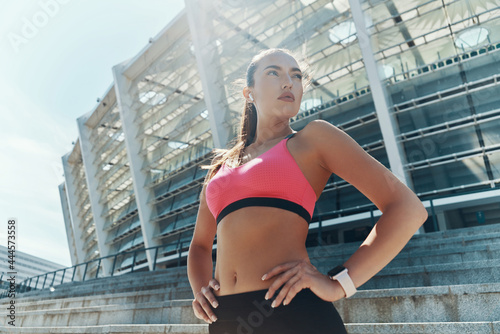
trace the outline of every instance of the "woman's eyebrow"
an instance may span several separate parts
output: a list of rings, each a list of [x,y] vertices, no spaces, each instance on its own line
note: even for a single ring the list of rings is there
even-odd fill
[[[267,66],[264,70],[264,71],[270,68],[278,70],[282,70],[283,69],[279,66],[275,65],[271,65]],[[293,72],[298,72],[302,73],[302,71],[298,68],[295,67],[290,70]]]

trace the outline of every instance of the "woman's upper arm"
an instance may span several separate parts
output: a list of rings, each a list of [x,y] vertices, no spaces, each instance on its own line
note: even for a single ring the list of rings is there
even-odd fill
[[[313,121],[308,125],[311,136],[307,136],[314,142],[319,165],[328,171],[337,175],[355,187],[375,204],[379,210],[383,212],[390,205],[400,200],[418,200],[415,194],[395,176],[392,172],[370,155],[355,141],[346,133],[326,121]]]
[[[216,234],[217,226],[215,219],[209,209],[206,200],[206,182],[203,186],[200,196],[200,202],[196,222],[193,236],[191,246],[203,247],[211,251],[212,249],[214,239]]]

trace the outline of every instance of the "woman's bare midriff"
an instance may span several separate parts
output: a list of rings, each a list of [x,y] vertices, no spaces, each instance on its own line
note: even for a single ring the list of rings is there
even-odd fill
[[[308,225],[306,221],[295,213],[281,209],[265,207],[248,207],[237,210],[228,215],[218,224],[217,235],[217,255],[215,273],[214,277],[220,283],[220,290],[214,292],[216,296],[266,289],[271,285],[275,278],[264,281],[260,280],[264,274],[277,265],[288,262],[309,259],[305,245],[308,229]]]

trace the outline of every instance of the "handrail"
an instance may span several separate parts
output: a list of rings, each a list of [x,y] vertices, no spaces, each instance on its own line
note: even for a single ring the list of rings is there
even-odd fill
[[[46,288],[50,288],[65,283],[77,281],[86,281],[104,276],[100,275],[101,269],[101,263],[106,260],[112,261],[112,267],[110,276],[119,275],[144,269],[146,252],[154,252],[153,263],[153,271],[157,270],[157,264],[160,262],[166,262],[173,266],[177,267],[181,267],[182,254],[187,242],[177,242],[174,244],[170,244],[122,252],[98,258],[68,267],[27,278],[18,284],[16,284],[16,292],[21,293],[33,290],[41,290]],[[7,297],[8,291],[4,290],[0,295],[0,299]],[[121,257],[123,265],[117,269],[117,264]],[[82,278],[78,279],[76,276],[79,270]],[[172,248],[163,252],[162,256],[158,256],[162,253],[160,249],[167,249]],[[132,263],[125,262],[132,257]],[[143,257],[139,256],[144,253]]]

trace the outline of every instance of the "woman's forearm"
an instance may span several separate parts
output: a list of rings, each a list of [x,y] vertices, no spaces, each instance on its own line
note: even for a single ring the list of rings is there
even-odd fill
[[[191,245],[188,255],[187,264],[187,268],[188,278],[194,295],[199,292],[203,286],[207,286],[213,274],[213,269],[212,252],[204,248]]]
[[[414,199],[409,202],[399,202],[386,209],[366,239],[359,248],[343,265],[349,270],[349,275],[353,281],[356,287],[359,287],[381,270],[401,251],[414,234],[426,220],[427,216],[427,212],[420,201]]]

